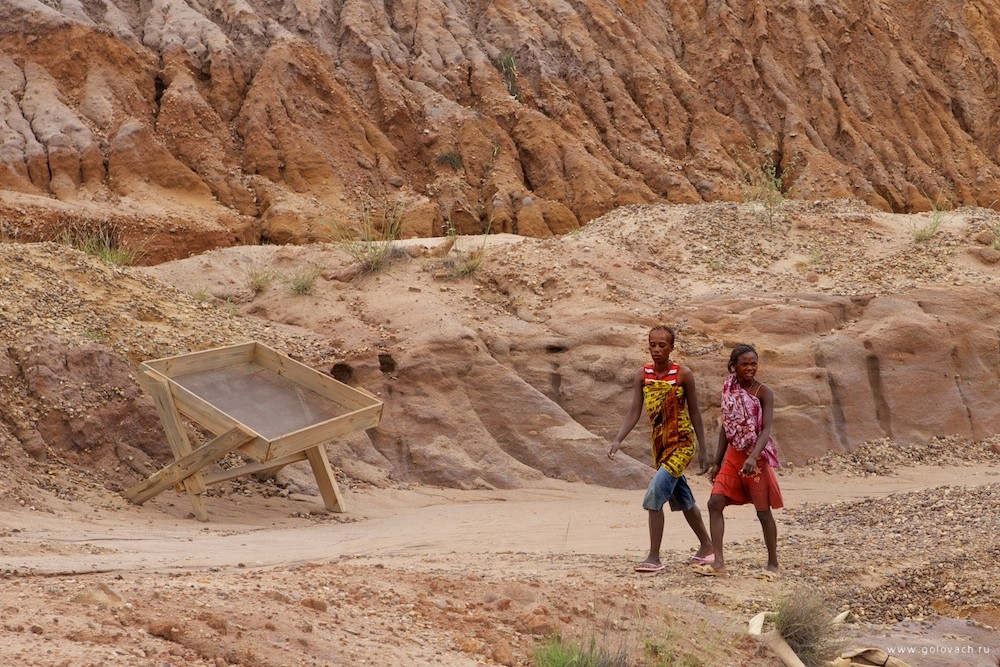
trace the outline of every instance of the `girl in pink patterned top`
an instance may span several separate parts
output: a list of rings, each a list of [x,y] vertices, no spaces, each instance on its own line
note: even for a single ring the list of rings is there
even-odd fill
[[[715,461],[708,471],[713,486],[708,504],[711,537],[715,552],[715,562],[697,567],[695,572],[708,576],[722,576],[726,572],[723,545],[725,523],[723,511],[726,506],[753,503],[762,528],[769,561],[761,576],[776,578],[779,568],[777,554],[777,529],[771,510],[784,506],[774,469],[780,466],[774,441],[771,435],[774,400],[772,390],[757,380],[758,354],[753,345],[739,344],[733,350],[727,368],[731,374],[724,383],[721,402],[722,422]]]

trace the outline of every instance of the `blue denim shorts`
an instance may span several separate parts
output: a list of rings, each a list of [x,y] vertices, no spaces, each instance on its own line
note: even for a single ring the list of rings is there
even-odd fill
[[[664,504],[669,504],[670,511],[682,511],[690,509],[695,506],[695,499],[684,476],[676,478],[661,466],[657,471],[650,483],[646,492],[642,505],[644,509],[655,511],[662,510]]]

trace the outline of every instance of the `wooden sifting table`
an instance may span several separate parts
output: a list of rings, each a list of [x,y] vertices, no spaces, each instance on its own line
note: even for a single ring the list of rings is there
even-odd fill
[[[209,519],[202,494],[208,486],[244,475],[272,473],[291,463],[308,459],[327,509],[346,512],[344,500],[335,481],[323,443],[345,434],[379,425],[383,404],[371,394],[344,384],[256,341],[144,362],[140,365],[139,382],[152,395],[175,461],[124,492],[125,497],[139,505],[173,485],[187,492],[198,520]],[[210,474],[202,470],[236,450],[256,462]],[[217,437],[193,449],[182,422],[182,416],[206,428]]]

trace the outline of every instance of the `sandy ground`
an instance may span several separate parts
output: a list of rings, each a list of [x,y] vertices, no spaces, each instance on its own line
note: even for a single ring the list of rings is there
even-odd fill
[[[786,471],[780,478],[788,505],[778,515],[784,575],[777,583],[757,578],[764,556],[758,526],[750,509],[730,508],[726,534],[731,574],[726,580],[695,577],[682,563],[696,545],[680,515],[668,516],[663,554],[670,567],[658,575],[636,575],[630,566],[645,555],[647,531],[639,493],[554,481],[541,488],[506,491],[461,491],[426,487],[345,489],[349,512],[329,515],[317,496],[268,497],[261,493],[208,498],[210,522],[193,521],[186,498],[168,491],[141,508],[99,493],[70,502],[44,498],[45,510],[27,508],[4,515],[0,543],[4,579],[2,664],[36,665],[153,665],[526,664],[533,646],[549,632],[675,643],[672,633],[687,632],[700,662],[667,664],[777,665],[742,633],[746,619],[787,594],[830,578],[822,564],[836,554],[815,548],[816,543],[858,540],[858,534],[832,534],[822,526],[794,519],[827,509],[946,487],[966,491],[995,489],[1000,466],[905,467],[892,476],[843,476],[811,470]],[[1000,635],[984,622],[939,620],[848,624],[843,631],[854,643],[916,652],[905,657],[909,665],[997,665]],[[897,575],[920,567],[932,554],[892,553],[891,546],[871,540],[858,554],[857,595],[890,570]],[[708,480],[692,477],[696,498],[707,498]],[[836,599],[836,609],[853,608],[849,599]]]

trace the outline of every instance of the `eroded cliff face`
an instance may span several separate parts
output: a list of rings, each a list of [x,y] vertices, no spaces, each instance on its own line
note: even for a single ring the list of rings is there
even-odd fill
[[[932,3],[915,0],[770,3],[764,2],[455,1],[181,0],[12,1],[0,6],[0,184],[6,233],[39,239],[66,225],[112,221],[144,244],[150,262],[241,241],[299,242],[330,237],[336,227],[378,226],[400,214],[405,237],[489,231],[539,236],[564,233],[624,203],[738,200],[744,171],[772,161],[790,195],[803,198],[854,197],[888,211],[922,211],[934,206],[995,205],[1000,199],[1000,133],[997,70],[1000,6],[983,0]]]

